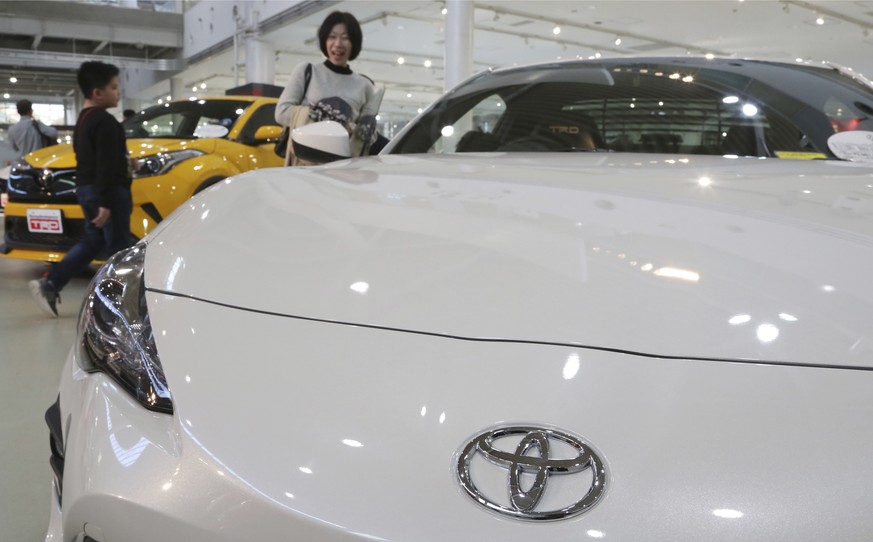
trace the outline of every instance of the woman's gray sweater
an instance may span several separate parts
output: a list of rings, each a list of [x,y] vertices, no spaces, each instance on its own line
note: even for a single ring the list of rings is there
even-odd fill
[[[302,95],[304,90],[305,70],[308,63],[301,63],[293,70],[289,82],[283,91],[277,104],[275,118],[278,123],[285,126],[289,125],[293,108],[299,105],[313,105],[322,99],[338,97],[346,101],[352,108],[352,121],[357,122],[362,115],[376,115],[379,104],[373,100],[375,89],[373,82],[365,76],[351,72],[341,73],[339,68],[329,66],[324,63],[312,63],[312,74],[306,96]]]

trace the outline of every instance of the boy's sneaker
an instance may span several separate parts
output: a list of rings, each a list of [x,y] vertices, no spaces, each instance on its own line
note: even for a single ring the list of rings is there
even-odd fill
[[[46,278],[42,278],[38,280],[32,280],[28,283],[32,294],[38,305],[44,312],[53,317],[58,317],[58,313],[56,305],[60,302],[60,295],[51,287]]]

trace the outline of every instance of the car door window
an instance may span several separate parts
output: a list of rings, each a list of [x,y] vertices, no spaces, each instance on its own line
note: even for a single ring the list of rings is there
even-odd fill
[[[452,124],[441,127],[441,136],[434,144],[430,152],[441,153],[464,152],[486,152],[495,150],[497,142],[493,135],[493,130],[505,112],[506,108],[502,98],[496,94],[491,94],[481,99]]]

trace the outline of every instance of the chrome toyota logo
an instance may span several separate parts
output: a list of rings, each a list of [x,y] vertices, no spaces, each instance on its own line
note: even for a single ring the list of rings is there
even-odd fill
[[[41,173],[39,180],[41,185],[44,187],[48,187],[52,183],[54,176],[53,172],[48,169],[44,169]]]
[[[493,512],[519,519],[536,520],[553,520],[567,518],[588,510],[603,496],[606,483],[606,474],[603,461],[590,446],[577,437],[551,428],[528,426],[508,426],[490,430],[476,436],[464,448],[457,459],[457,475],[461,486],[470,497]],[[502,488],[494,488],[495,473],[491,472],[496,467],[505,472],[500,475]],[[558,488],[550,491],[552,478]]]

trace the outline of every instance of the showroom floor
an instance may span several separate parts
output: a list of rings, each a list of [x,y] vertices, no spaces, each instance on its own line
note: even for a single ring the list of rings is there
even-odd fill
[[[48,430],[43,418],[46,409],[56,398],[60,373],[66,354],[74,340],[77,313],[89,280],[88,273],[72,280],[62,293],[62,302],[59,306],[60,318],[56,319],[44,315],[33,302],[26,282],[39,277],[49,268],[43,263],[0,258],[0,541],[31,542],[44,540],[49,514],[51,475],[49,464]]]

